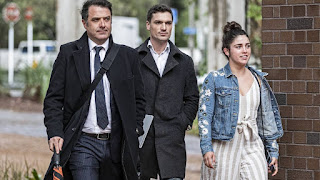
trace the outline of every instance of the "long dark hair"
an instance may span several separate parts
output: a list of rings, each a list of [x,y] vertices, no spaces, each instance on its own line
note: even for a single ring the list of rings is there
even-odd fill
[[[230,22],[226,22],[228,23],[224,26],[223,30],[222,47],[222,51],[227,58],[228,59],[229,57],[223,52],[224,48],[226,48],[230,50],[230,45],[234,40],[237,36],[241,35],[245,35],[249,38],[248,34],[242,29],[241,25],[234,21]]]

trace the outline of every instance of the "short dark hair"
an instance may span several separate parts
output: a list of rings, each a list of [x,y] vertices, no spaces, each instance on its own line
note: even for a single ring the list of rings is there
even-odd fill
[[[85,2],[84,3],[82,7],[81,14],[82,18],[86,23],[88,19],[88,11],[90,6],[98,6],[102,7],[107,8],[110,10],[112,16],[112,5],[109,1],[105,0],[88,0]]]
[[[148,10],[147,17],[147,21],[150,22],[152,18],[152,16],[154,13],[163,12],[169,12],[171,15],[173,20],[173,16],[172,11],[170,7],[164,4],[158,4],[153,6]]]
[[[226,22],[228,23],[224,26],[223,30],[222,47],[222,51],[227,58],[229,57],[223,52],[224,48],[226,48],[230,50],[230,45],[234,40],[237,36],[242,35],[246,35],[248,38],[250,40],[248,35],[245,30],[242,29],[241,25],[234,21],[230,22]]]

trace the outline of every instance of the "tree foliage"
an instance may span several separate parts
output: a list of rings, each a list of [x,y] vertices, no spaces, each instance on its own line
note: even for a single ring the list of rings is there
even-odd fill
[[[56,39],[56,26],[55,28],[56,21],[55,16],[56,18],[56,0],[44,0],[46,1],[38,0],[0,0],[1,17],[2,17],[2,10],[6,5],[7,3],[12,2],[16,3],[20,9],[20,19],[14,26],[14,43],[16,48],[21,40],[27,40],[27,22],[24,18],[24,12],[27,7],[32,7],[33,13],[33,40],[51,40]],[[0,23],[0,33],[1,35],[0,48],[8,48],[8,24],[1,18]]]

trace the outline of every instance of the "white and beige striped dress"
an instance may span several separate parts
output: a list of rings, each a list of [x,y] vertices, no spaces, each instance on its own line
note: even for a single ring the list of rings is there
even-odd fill
[[[213,147],[217,165],[215,169],[208,168],[203,162],[202,165],[201,180],[250,180],[268,180],[267,163],[265,159],[263,143],[258,134],[258,130],[256,122],[257,112],[260,101],[260,95],[259,86],[255,77],[254,80],[249,91],[244,95],[246,96],[239,95],[240,99],[237,129],[232,140],[227,142],[213,140]]]

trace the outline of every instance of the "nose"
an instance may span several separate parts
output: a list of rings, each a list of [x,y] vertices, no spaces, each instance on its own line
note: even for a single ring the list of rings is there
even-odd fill
[[[161,30],[166,30],[166,25],[167,24],[163,23],[161,25]]]
[[[243,48],[243,52],[247,52],[248,50],[248,49],[245,45]]]
[[[105,27],[106,25],[105,21],[102,19],[100,21],[100,27]]]

